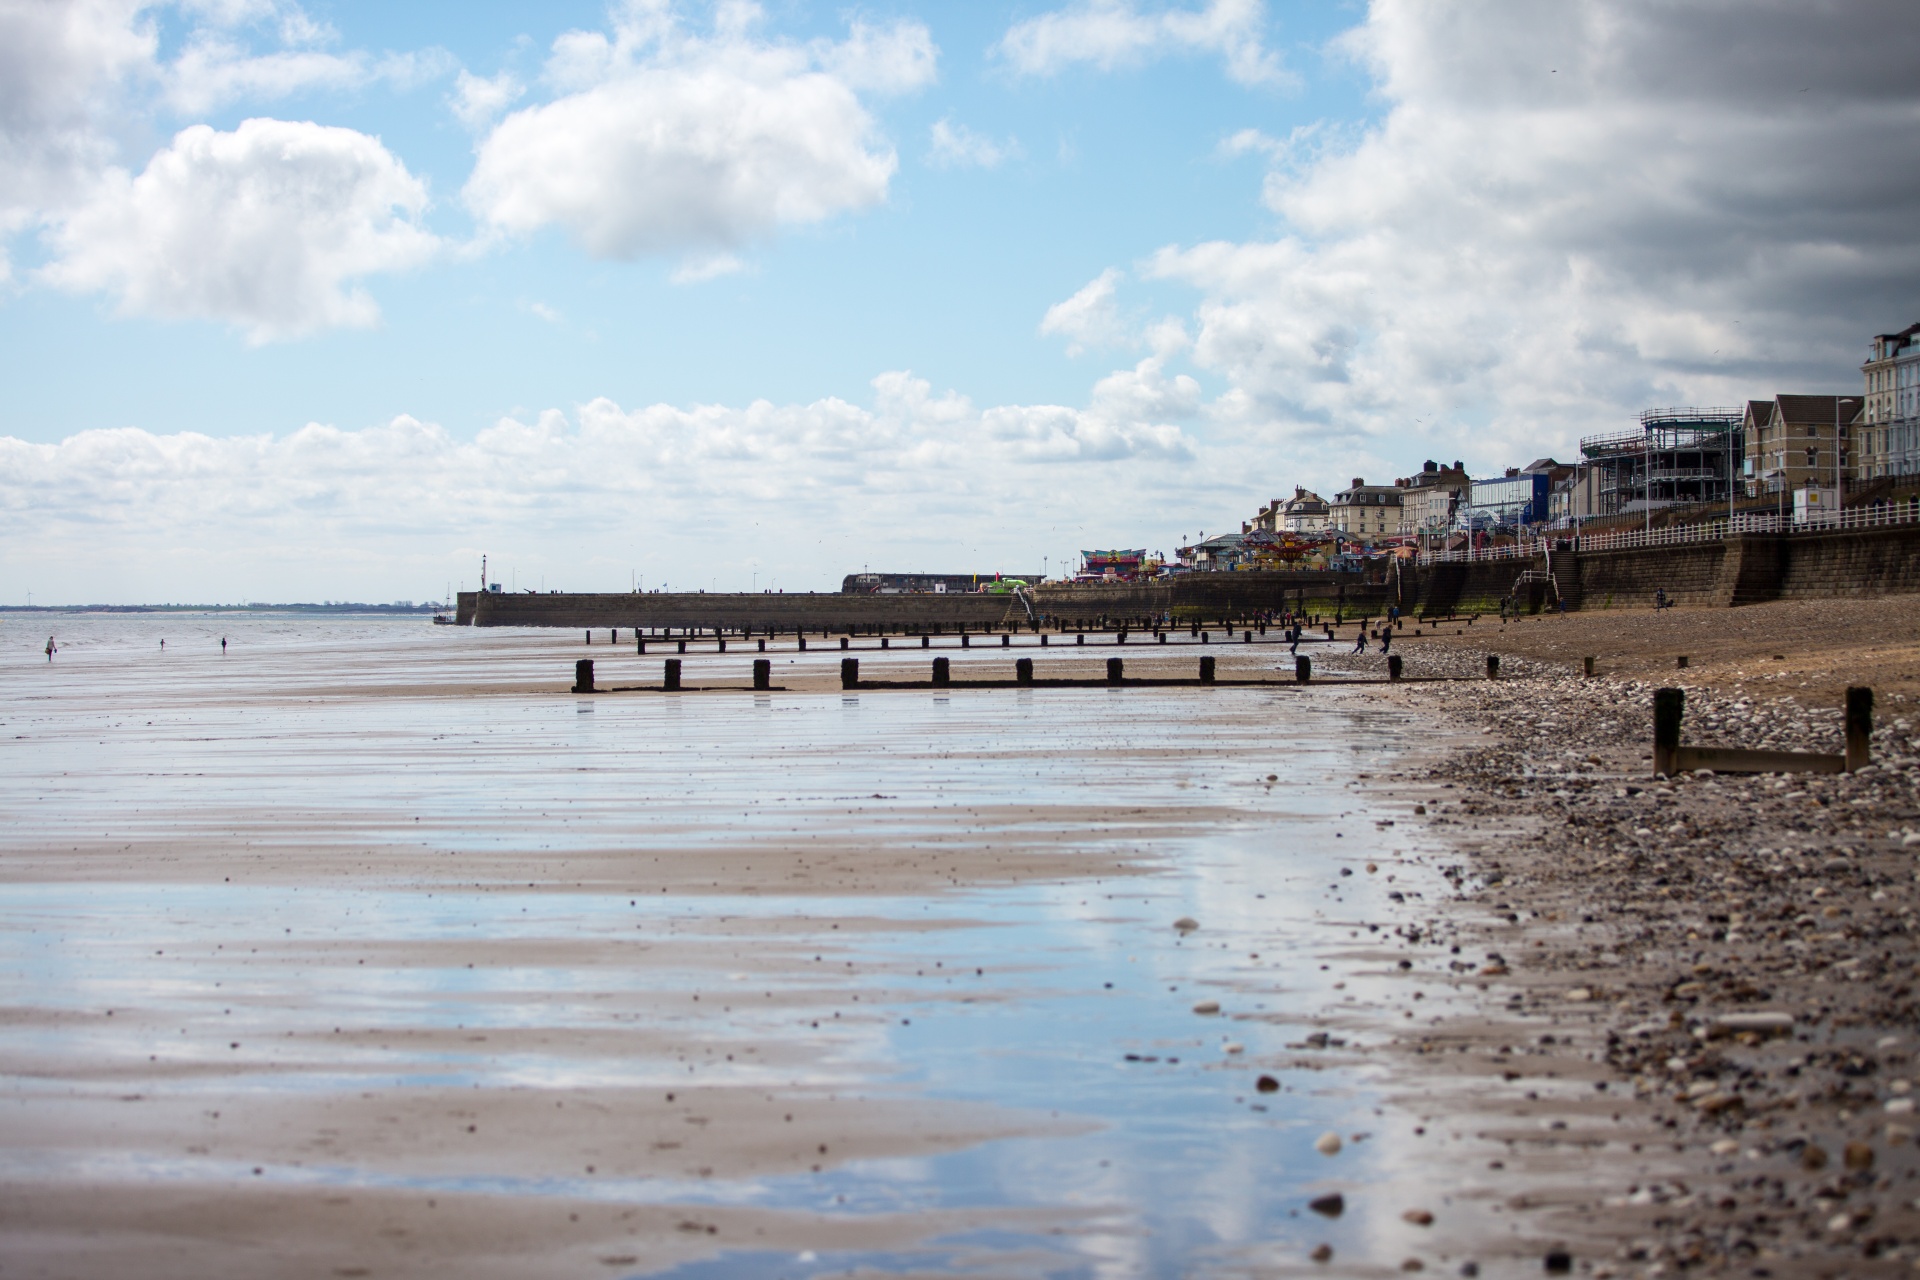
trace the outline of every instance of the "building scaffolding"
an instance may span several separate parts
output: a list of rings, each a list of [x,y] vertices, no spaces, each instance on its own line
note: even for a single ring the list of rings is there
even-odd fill
[[[1606,516],[1641,513],[1684,504],[1727,503],[1744,454],[1743,412],[1738,407],[1685,407],[1643,411],[1639,430],[1586,437],[1579,442],[1584,464],[1594,471],[1595,515]]]

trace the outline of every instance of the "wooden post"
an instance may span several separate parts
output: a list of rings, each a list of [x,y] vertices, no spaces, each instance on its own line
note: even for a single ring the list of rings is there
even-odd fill
[[[1689,665],[1689,659],[1687,655],[1679,655],[1676,660],[1676,669],[1686,669]]]
[[[755,690],[765,690],[770,688],[770,674],[771,664],[769,659],[756,659],[753,664],[753,686]]]
[[[1295,668],[1296,682],[1303,685],[1311,682],[1311,661],[1309,657],[1304,655],[1297,655],[1295,661]]]
[[[854,658],[846,658],[841,660],[841,677],[843,689],[849,690],[858,688],[859,678],[859,660]]]
[[[591,644],[591,630],[587,629],[585,633],[585,643],[589,645]]]
[[[637,635],[636,644],[636,653],[640,655],[645,655],[647,642],[644,633]]]
[[[1211,656],[1204,656],[1199,659],[1199,680],[1203,683],[1213,683],[1215,679],[1215,659]]]
[[[1199,637],[1202,644],[1210,644],[1210,632],[1206,631],[1199,632]]]
[[[677,651],[683,655],[686,651],[687,640],[683,638],[677,639]]]
[[[1128,636],[1128,630],[1124,625],[1117,631],[1116,643],[1120,645],[1126,645]]]
[[[1077,635],[1076,644],[1079,645],[1084,646],[1085,642],[1085,633],[1080,631]]]
[[[1595,675],[1595,657],[1591,656],[1586,656],[1583,660],[1584,677],[1591,678]]]
[[[718,629],[716,629],[717,645],[717,652],[723,653],[727,651],[727,642],[723,635],[720,634]]]
[[[1487,679],[1492,680],[1499,680],[1500,657],[1495,654],[1488,654],[1486,660]]]
[[[1011,634],[1001,634],[1001,648],[1009,648],[1011,643]]]
[[[766,652],[766,641],[764,637],[757,640],[757,652]]]
[[[807,651],[807,639],[804,632],[797,632],[797,643],[798,651],[803,652]]]
[[[618,635],[617,628],[611,628],[609,644],[617,644],[618,640],[617,637]]]
[[[938,657],[933,660],[932,667],[932,683],[937,686],[942,686],[950,684],[950,660],[945,657]]]
[[[668,659],[664,661],[663,689],[667,691],[677,691],[681,689],[681,674],[682,662],[677,659]]]
[[[961,647],[964,649],[970,648],[970,634],[963,631],[961,638]]]
[[[848,649],[850,645],[850,637],[846,636],[840,636],[840,649],[844,651]]]
[[[1042,632],[1040,636],[1040,643],[1042,647],[1048,647],[1050,638],[1046,633]]]
[[[1117,657],[1113,657],[1106,660],[1107,680],[1109,684],[1120,684],[1123,679],[1123,660]]]
[[[576,678],[572,693],[596,693],[594,671],[594,662],[590,659],[581,659],[576,661]]]
[[[890,638],[882,635],[881,640],[881,648],[885,650],[890,648]]]
[[[1241,632],[1244,643],[1251,643],[1253,639],[1253,635],[1252,631],[1243,628]]]
[[[1401,655],[1391,654],[1388,658],[1388,672],[1390,682],[1400,682],[1403,676],[1403,661]]]
[[[1021,658],[1016,661],[1016,683],[1029,685],[1034,682],[1033,667],[1033,660],[1029,658]]]
[[[1654,726],[1653,768],[1656,776],[1672,776],[1678,772],[1677,759],[1684,714],[1685,695],[1683,690],[1676,688],[1663,688],[1655,691],[1653,704]]]
[[[1872,727],[1873,691],[1867,687],[1848,687],[1845,697],[1845,769],[1850,772],[1865,767],[1870,761],[1870,747]]]

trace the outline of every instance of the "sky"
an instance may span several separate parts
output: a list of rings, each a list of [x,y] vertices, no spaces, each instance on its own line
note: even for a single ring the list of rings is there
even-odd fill
[[[996,0],[386,4],[283,0],[0,0],[0,604],[436,599],[477,582],[481,555],[509,589],[834,590],[852,570],[1060,572],[1086,547],[1163,549],[1233,529],[1273,497],[1410,474],[1430,457],[1488,475],[1632,426],[1642,408],[1857,390],[1868,338],[1920,321],[1920,29],[1906,4],[1807,0],[1417,0],[1300,4],[1239,0]]]

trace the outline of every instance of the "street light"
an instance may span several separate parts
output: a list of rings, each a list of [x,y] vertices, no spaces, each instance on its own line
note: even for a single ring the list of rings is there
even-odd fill
[[[1840,440],[1840,405],[1844,403],[1859,403],[1855,397],[1836,398],[1834,410],[1836,494],[1836,520],[1844,508],[1842,465],[1842,452]]]

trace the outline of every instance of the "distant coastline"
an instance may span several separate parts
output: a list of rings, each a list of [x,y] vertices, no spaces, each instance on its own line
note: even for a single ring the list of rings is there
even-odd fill
[[[346,614],[430,615],[445,611],[445,606],[433,603],[416,604],[411,602],[384,604],[348,602],[325,603],[252,603],[239,605],[225,604],[157,604],[123,605],[95,604],[48,606],[0,605],[0,613],[63,614],[96,613],[232,613],[236,614],[278,612]]]

